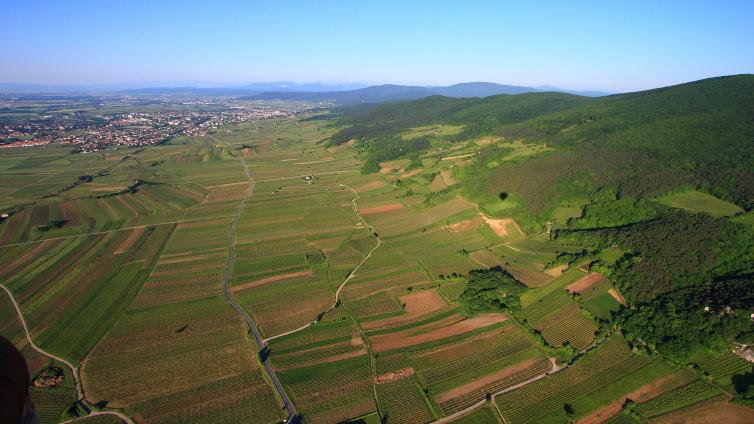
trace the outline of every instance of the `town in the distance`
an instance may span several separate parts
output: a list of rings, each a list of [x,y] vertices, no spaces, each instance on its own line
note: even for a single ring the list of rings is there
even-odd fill
[[[35,95],[0,92],[0,148],[38,146],[56,143],[72,146],[77,152],[88,153],[117,146],[130,146],[134,147],[154,145],[182,135],[205,135],[208,129],[214,129],[223,124],[234,124],[255,120],[289,116],[312,108],[312,105],[301,102],[256,102],[239,100],[235,97],[179,96],[159,95],[118,95],[107,93],[55,95]]]

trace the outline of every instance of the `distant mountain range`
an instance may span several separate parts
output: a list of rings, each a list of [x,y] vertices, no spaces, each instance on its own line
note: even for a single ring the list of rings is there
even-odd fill
[[[435,95],[450,97],[486,97],[503,94],[513,95],[525,93],[550,91],[561,92],[593,97],[602,96],[608,94],[593,91],[579,92],[558,89],[550,87],[538,88],[519,86],[504,85],[486,82],[470,82],[441,87],[433,87],[394,85],[378,85],[353,90],[308,92],[298,91],[276,91],[264,92],[243,97],[249,100],[287,100],[310,101],[331,101],[344,106],[368,103],[378,103],[396,101],[414,100]]]
[[[549,86],[535,87],[514,86],[485,82],[473,82],[437,87],[400,85],[388,84],[384,85],[366,86],[362,84],[340,84],[275,82],[257,83],[235,86],[212,86],[205,83],[195,82],[178,85],[157,82],[149,83],[102,84],[96,85],[57,85],[35,84],[0,83],[0,92],[23,93],[56,93],[60,94],[81,93],[144,94],[220,95],[237,96],[249,100],[288,100],[311,101],[332,101],[340,105],[351,105],[420,99],[435,95],[450,97],[486,97],[494,95],[554,91],[593,97],[602,96],[608,93],[589,91],[582,92],[565,90]]]
[[[308,83],[303,84],[283,81],[277,82],[252,83],[244,85],[235,85],[219,86],[215,84],[196,82],[173,83],[156,81],[152,82],[74,85],[35,84],[17,83],[0,83],[0,92],[37,93],[124,93],[144,94],[186,94],[209,95],[249,95],[264,92],[285,92],[289,91],[304,92],[311,92],[352,90],[366,87],[368,85],[351,83],[343,84]]]

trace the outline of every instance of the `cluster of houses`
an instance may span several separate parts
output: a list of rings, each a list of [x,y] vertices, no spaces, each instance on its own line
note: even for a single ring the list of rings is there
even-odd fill
[[[44,145],[56,142],[74,145],[77,151],[84,153],[93,152],[112,146],[130,146],[139,147],[157,144],[171,138],[182,135],[195,136],[205,135],[208,130],[224,125],[286,116],[306,110],[307,106],[295,103],[270,105],[228,100],[226,104],[221,101],[204,99],[165,104],[161,109],[173,108],[178,110],[172,111],[159,111],[116,113],[97,113],[97,109],[55,113],[39,116],[20,122],[0,122],[0,148],[24,147]]]

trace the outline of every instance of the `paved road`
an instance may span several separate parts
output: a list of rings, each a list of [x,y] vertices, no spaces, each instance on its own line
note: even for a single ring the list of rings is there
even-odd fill
[[[119,418],[129,424],[133,424],[133,421],[127,416],[117,411],[109,410],[98,411],[92,410],[90,406],[85,401],[78,368],[68,361],[60,357],[46,351],[37,346],[33,341],[26,322],[21,310],[12,293],[5,285],[0,284],[0,286],[8,295],[15,309],[20,322],[24,331],[25,338],[32,349],[43,355],[53,359],[65,365],[70,368],[73,377],[79,405],[85,410],[88,415],[113,415]],[[80,417],[72,420],[64,421],[67,423],[84,417]]]
[[[229,250],[225,270],[223,283],[225,296],[228,304],[242,317],[253,334],[260,349],[264,350],[265,346],[265,342],[260,333],[252,318],[234,299],[230,290],[229,283],[232,276],[235,246],[234,232],[234,228],[240,217],[246,202],[251,196],[253,192],[254,182],[249,172],[248,167],[243,159],[238,159],[241,161],[249,183],[246,193],[240,204],[229,225],[228,230]],[[296,422],[298,419],[298,415],[294,405],[288,396],[282,384],[278,378],[273,368],[267,355],[259,354],[263,360],[263,364],[280,398],[283,402],[289,416],[288,422]]]

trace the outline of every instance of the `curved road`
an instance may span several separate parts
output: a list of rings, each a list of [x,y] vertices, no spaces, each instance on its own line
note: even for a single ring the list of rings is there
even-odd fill
[[[21,310],[12,293],[5,285],[0,284],[0,286],[8,295],[15,309],[22,326],[24,333],[26,339],[32,349],[41,354],[66,365],[71,370],[77,395],[77,401],[82,408],[87,412],[87,416],[100,415],[113,415],[119,418],[129,424],[133,424],[133,421],[127,416],[117,411],[100,411],[92,410],[90,406],[85,401],[78,370],[78,368],[68,361],[44,350],[37,346],[33,341],[26,322]],[[72,422],[80,418],[77,418],[63,422],[66,423]]]
[[[295,407],[285,391],[284,387],[278,378],[266,354],[263,353],[265,346],[265,342],[253,320],[250,316],[234,299],[230,290],[229,283],[232,276],[235,247],[234,228],[239,219],[247,201],[253,193],[254,181],[249,173],[248,166],[242,158],[239,158],[243,166],[249,185],[245,194],[236,212],[233,216],[228,228],[228,238],[229,248],[223,281],[224,294],[227,302],[243,319],[253,334],[260,350],[260,357],[263,361],[263,364],[289,416],[287,422],[293,422],[297,421],[298,417]]]

